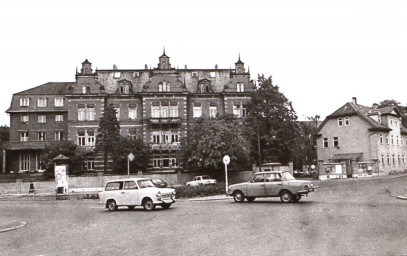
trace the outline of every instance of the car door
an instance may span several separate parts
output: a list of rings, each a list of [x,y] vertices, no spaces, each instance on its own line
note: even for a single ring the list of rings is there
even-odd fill
[[[123,205],[136,205],[138,201],[138,196],[139,190],[135,181],[125,181],[124,185],[124,189],[122,191],[122,199]]]
[[[267,174],[265,178],[266,182],[265,181],[266,196],[278,196],[283,186],[283,182],[280,173],[269,173],[271,174]]]
[[[265,196],[265,183],[264,174],[256,174],[247,186],[247,194],[246,196],[260,197]]]

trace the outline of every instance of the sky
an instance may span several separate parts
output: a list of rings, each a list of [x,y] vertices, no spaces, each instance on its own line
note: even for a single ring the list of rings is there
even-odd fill
[[[184,0],[129,1],[79,0],[14,0],[0,2],[0,76],[2,80],[0,87],[0,125],[9,125],[9,117],[5,112],[9,107],[13,94],[48,82],[75,82],[75,69],[86,59],[93,63],[93,69],[110,69],[115,65],[120,69],[143,69],[145,64],[155,68],[164,47],[173,67],[204,68],[233,68],[239,54],[246,68],[250,68],[251,78],[256,80],[258,75],[272,76],[274,82],[291,102],[300,120],[317,115],[323,119],[356,96],[359,104],[368,106],[386,99],[394,99],[407,106],[407,17],[407,1],[401,0],[238,0],[231,1],[211,0],[200,1]]]

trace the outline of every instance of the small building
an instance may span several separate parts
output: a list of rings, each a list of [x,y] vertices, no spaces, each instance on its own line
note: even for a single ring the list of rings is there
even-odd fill
[[[356,98],[353,98],[352,102],[348,102],[330,115],[326,117],[316,133],[317,137],[317,150],[319,175],[320,179],[333,178],[368,177],[404,171],[407,167],[406,161],[407,153],[407,129],[403,127],[401,119],[402,115],[397,106],[379,108],[377,104],[369,107],[358,104]]]

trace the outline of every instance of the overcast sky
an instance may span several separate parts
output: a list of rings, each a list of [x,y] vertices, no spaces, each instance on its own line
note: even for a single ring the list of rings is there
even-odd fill
[[[256,79],[258,73],[273,77],[274,82],[292,103],[301,121],[307,116],[319,115],[324,118],[354,97],[358,98],[358,103],[369,106],[384,99],[393,99],[407,105],[407,1],[403,0],[256,0],[212,1],[173,0],[143,1],[94,1],[14,0],[0,2],[0,75],[2,80],[0,95],[0,125],[9,125],[9,118],[5,112],[10,105],[12,94],[49,82],[64,82],[75,81],[75,69],[86,59],[93,63],[93,68],[110,69],[114,64],[120,69],[143,69],[145,64],[156,67],[164,46],[173,66],[183,68],[185,64],[190,68],[213,68],[217,63],[220,68],[233,68],[240,52],[241,59],[250,70],[252,79]]]

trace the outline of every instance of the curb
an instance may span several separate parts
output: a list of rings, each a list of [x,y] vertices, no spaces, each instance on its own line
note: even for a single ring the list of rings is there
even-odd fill
[[[221,200],[225,200],[232,199],[232,197],[223,196],[221,197],[217,196],[219,197],[210,197],[194,198],[188,200],[191,201],[210,201]]]
[[[9,221],[8,223],[2,224],[0,222],[0,233],[10,231],[15,230],[22,227],[26,226],[27,223],[23,221]],[[8,227],[1,227],[3,226],[10,226]]]

